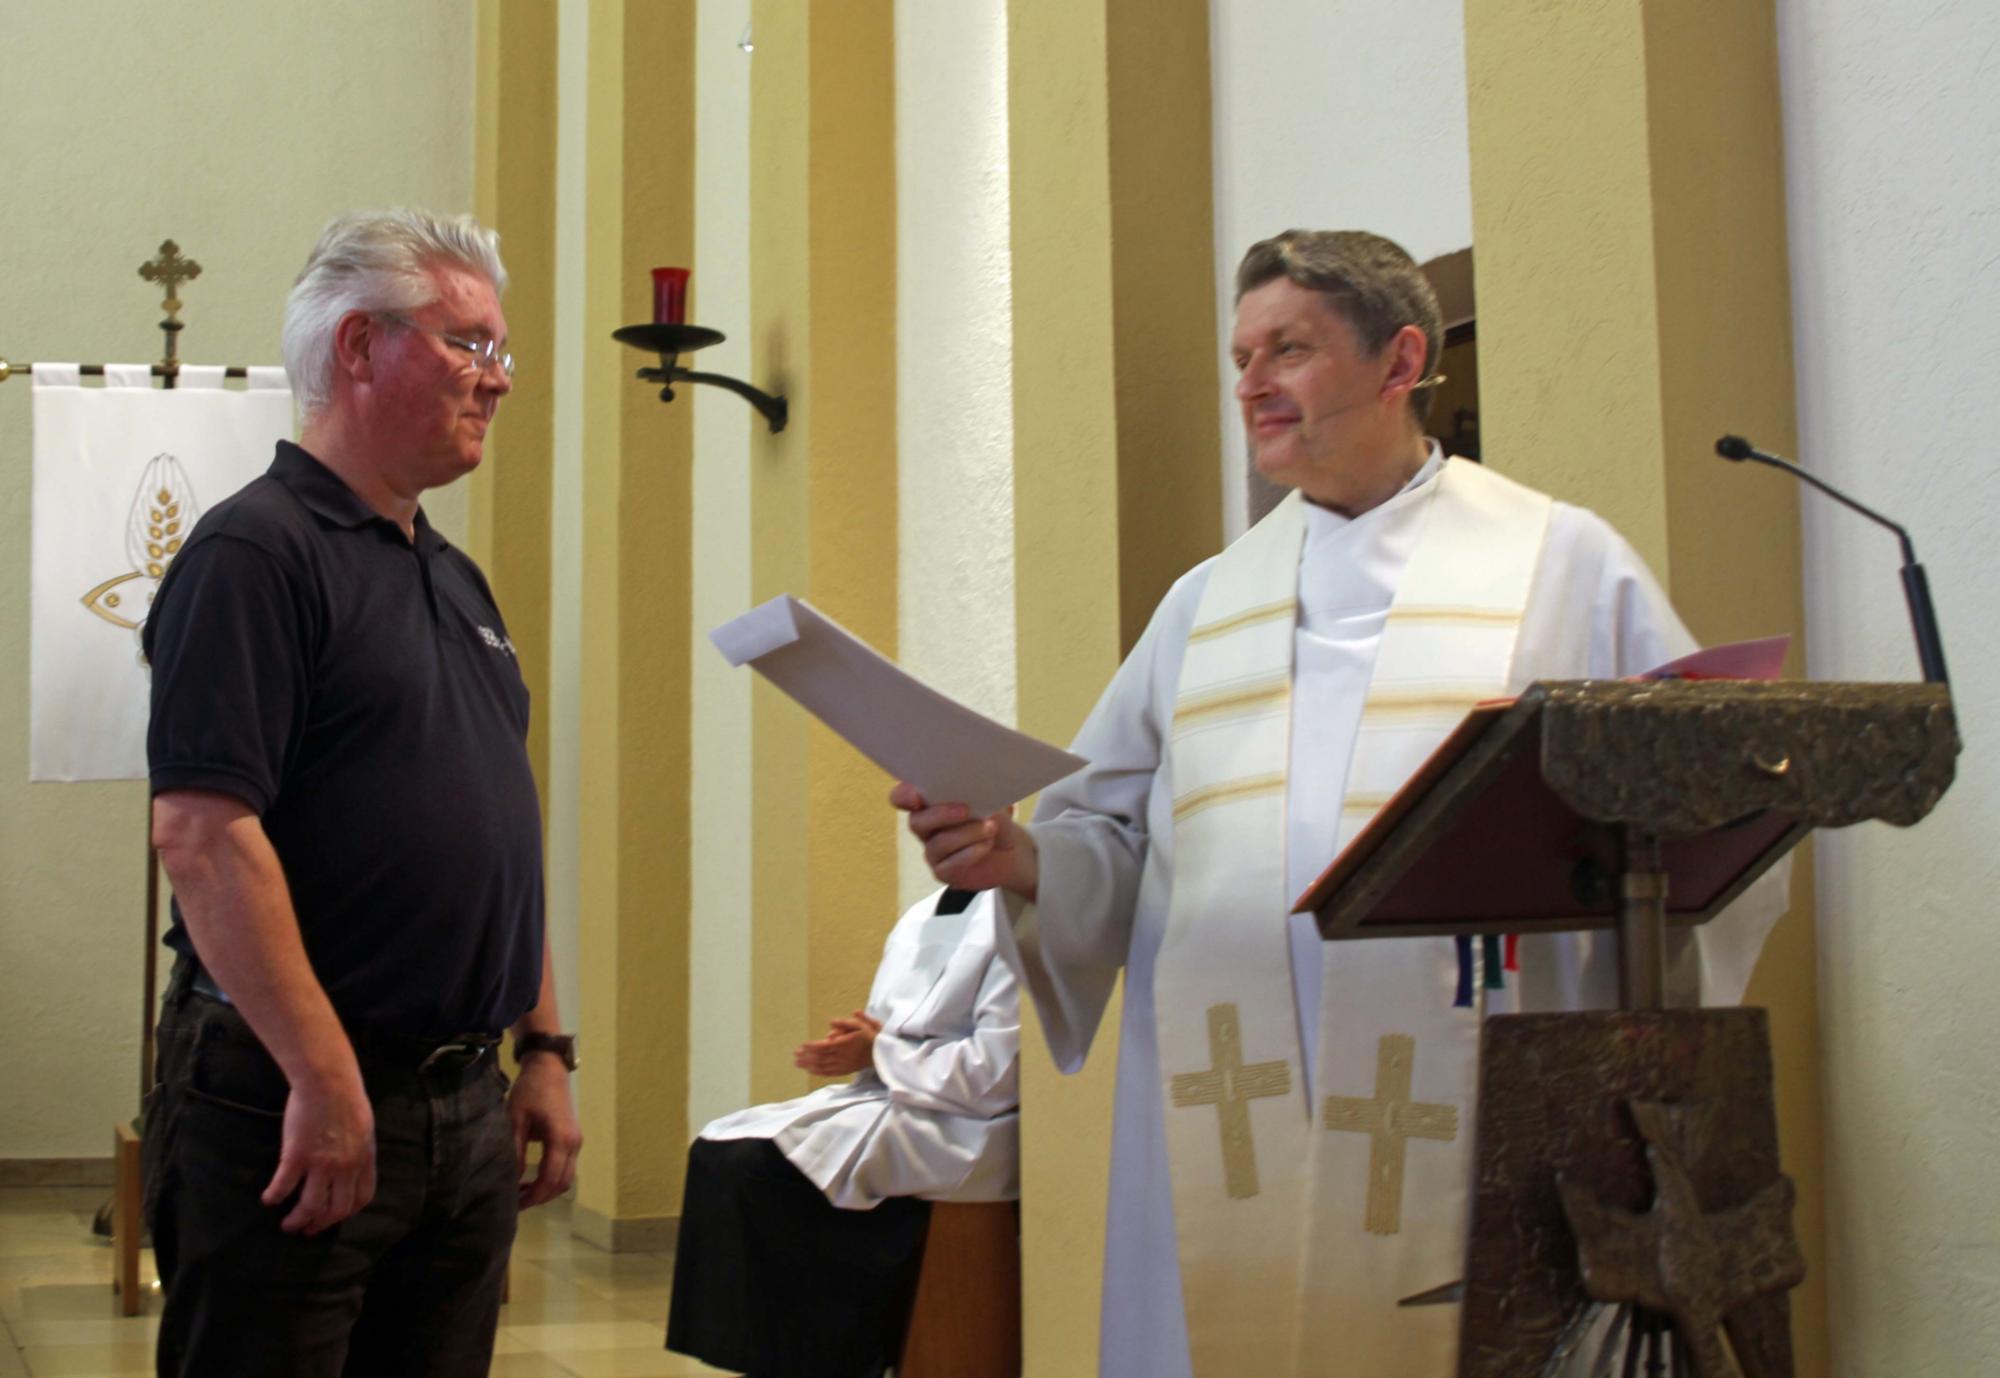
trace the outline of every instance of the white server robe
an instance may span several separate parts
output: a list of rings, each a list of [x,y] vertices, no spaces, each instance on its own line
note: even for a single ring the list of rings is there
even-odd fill
[[[769,1138],[838,1208],[865,1209],[893,1195],[960,1201],[1010,1200],[1018,1198],[1019,1008],[1015,974],[997,955],[994,895],[981,893],[959,914],[936,913],[940,891],[906,910],[888,937],[865,1010],[884,1025],[874,1042],[873,1065],[842,1085],[824,1087],[803,1097],[735,1112],[706,1125],[699,1137],[714,1140]]]

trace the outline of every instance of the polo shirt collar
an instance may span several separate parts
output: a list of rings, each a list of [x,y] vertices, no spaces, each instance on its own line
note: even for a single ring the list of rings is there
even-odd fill
[[[343,528],[354,529],[376,521],[395,526],[367,505],[340,477],[311,454],[291,441],[279,440],[269,475],[287,488],[313,513]],[[413,520],[416,548],[429,554],[448,544],[432,527],[420,506]]]

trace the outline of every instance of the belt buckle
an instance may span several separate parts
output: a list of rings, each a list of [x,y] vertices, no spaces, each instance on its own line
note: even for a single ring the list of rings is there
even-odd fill
[[[462,1039],[441,1044],[430,1052],[418,1065],[417,1072],[424,1073],[441,1067],[453,1070],[462,1070],[477,1064],[493,1045],[482,1042]],[[461,1059],[454,1062],[453,1058]]]

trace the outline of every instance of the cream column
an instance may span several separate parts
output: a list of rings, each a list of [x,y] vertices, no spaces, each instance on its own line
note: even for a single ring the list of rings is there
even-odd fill
[[[1059,742],[1071,738],[1173,578],[1221,546],[1209,122],[1208,9],[1200,0],[1011,0],[1009,7],[1009,161],[1014,317],[1015,542],[1019,720],[1023,730]],[[1024,1010],[1023,1101],[1024,1322],[1028,1371],[1038,1378],[1095,1374],[1112,1093],[1119,1011],[1114,1001],[1080,1076],[1057,1075],[1030,1007]]]
[[[1791,451],[1795,433],[1782,154],[1773,17],[1769,0],[1690,0],[1670,5],[1588,0],[1551,7],[1468,2],[1466,39],[1480,350],[1481,427],[1494,468],[1602,513],[1641,550],[1698,637],[1708,643],[1803,628],[1797,488],[1775,475],[1742,472],[1713,456],[1715,437],[1736,430],[1777,451]],[[1793,1302],[1799,1374],[1826,1372],[1825,1247],[1812,864],[1803,854],[1793,869],[1793,908],[1772,936],[1746,1001],[1771,1009],[1783,1160],[1801,1188],[1796,1220],[1811,1272]]]
[[[658,1248],[668,1241],[679,1204],[687,1128],[689,674],[691,410],[684,396],[669,406],[631,374],[645,360],[609,339],[613,328],[651,318],[650,266],[687,263],[693,247],[694,0],[593,0],[589,8],[583,244],[581,578],[576,835],[581,962],[579,1026],[588,1060],[579,1087],[586,1142],[575,1214],[577,1233],[607,1248]]]
[[[897,101],[906,113],[897,130],[898,185],[922,191],[898,199],[899,627],[900,663],[930,685],[1002,722],[1016,721],[1012,393],[1013,349],[1008,241],[1006,0],[897,0]],[[937,885],[912,837],[901,842],[901,903],[912,903]]]
[[[690,846],[691,924],[690,943],[689,1130],[749,1104],[751,931],[746,919],[752,860],[752,792],[749,769],[751,673],[730,667],[708,642],[708,630],[750,607],[750,449],[752,428],[763,424],[744,401],[717,388],[688,389],[694,420],[693,622],[690,628],[692,729]],[[696,38],[696,159],[695,252],[688,318],[724,331],[727,340],[696,355],[700,368],[739,378],[750,373],[749,225],[749,99],[754,53],[742,48],[742,35],[750,23],[750,0],[699,0]]]

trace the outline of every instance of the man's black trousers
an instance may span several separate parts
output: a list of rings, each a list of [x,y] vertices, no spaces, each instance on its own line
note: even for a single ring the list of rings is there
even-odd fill
[[[235,1008],[176,984],[158,1025],[158,1080],[145,1125],[147,1216],[167,1297],[159,1331],[158,1371],[162,1378],[419,1378],[474,1378],[490,1368],[500,1295],[516,1224],[518,1172],[502,1074],[491,1051],[473,1062],[418,1070],[419,1058],[362,1051],[361,1063],[377,1126],[377,1189],[364,1211],[313,1237],[285,1233],[278,1226],[293,1202],[270,1208],[258,1201],[277,1164],[288,1083]]]

